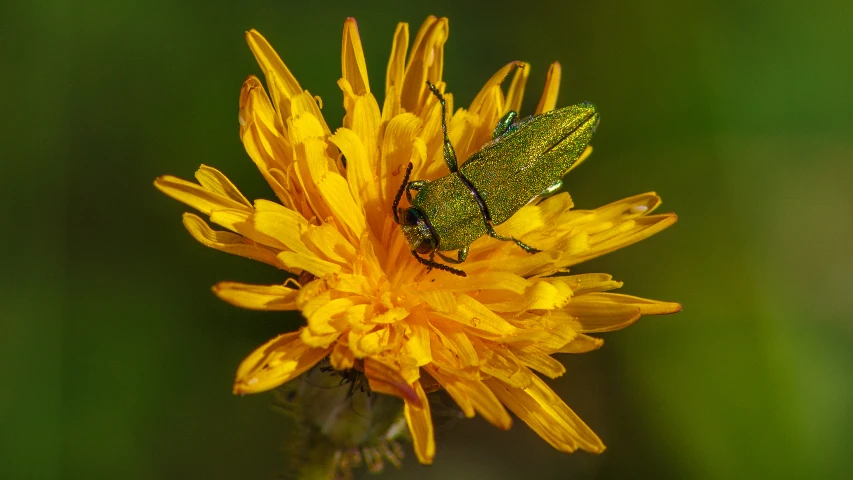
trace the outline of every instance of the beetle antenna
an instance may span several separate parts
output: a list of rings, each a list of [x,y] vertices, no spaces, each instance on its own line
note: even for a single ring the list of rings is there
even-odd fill
[[[401,199],[409,180],[409,178],[413,168],[413,164],[414,163],[410,162],[407,167],[403,180],[394,200],[392,207],[394,220],[398,224],[400,223],[399,218],[398,207]]]
[[[433,261],[434,260],[425,259],[417,255],[416,251],[412,251],[413,256],[416,258],[418,262],[430,268],[434,268],[445,271],[463,277],[467,277],[467,275],[464,271],[450,267],[446,265]]]
[[[458,171],[458,163],[455,151],[449,138],[446,119],[447,113],[445,98],[435,85],[428,80],[427,79],[426,83],[431,92],[438,98],[441,108],[441,121],[443,136],[443,150],[444,158],[449,170],[454,173]]]

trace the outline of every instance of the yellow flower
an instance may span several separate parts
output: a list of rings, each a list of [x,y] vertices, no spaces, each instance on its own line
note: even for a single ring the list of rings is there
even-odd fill
[[[554,379],[566,370],[551,354],[586,352],[600,347],[603,341],[587,334],[623,329],[643,315],[678,312],[680,305],[607,292],[623,285],[606,274],[565,275],[568,267],[641,240],[676,222],[673,214],[649,215],[661,202],[654,193],[638,195],[592,210],[573,210],[569,194],[562,193],[524,207],[497,230],[542,250],[532,256],[513,244],[484,237],[475,242],[463,267],[468,277],[427,269],[414,259],[390,209],[408,162],[414,163],[413,179],[433,179],[448,174],[443,159],[439,103],[425,85],[429,79],[443,92],[443,47],[448,35],[448,20],[429,17],[419,30],[410,51],[408,24],[400,23],[394,37],[381,108],[371,88],[356,23],[350,18],[344,24],[341,87],[346,113],[342,127],[332,132],[322,115],[320,101],[301,86],[266,40],[256,31],[247,32],[246,39],[266,77],[269,97],[258,78],[249,75],[240,93],[240,135],[248,153],[279,199],[248,201],[226,177],[214,168],[201,166],[194,183],[165,175],[154,182],[161,191],[205,214],[225,231],[214,230],[198,215],[186,213],[182,223],[203,245],[270,264],[299,277],[274,286],[221,282],[213,290],[221,299],[243,308],[274,311],[299,310],[308,322],[298,331],[280,335],[250,354],[238,368],[233,392],[243,394],[269,390],[291,380],[327,357],[334,368],[363,370],[372,390],[400,397],[419,461],[430,464],[436,451],[427,392],[443,387],[469,418],[478,413],[501,430],[511,427],[510,410],[557,450],[601,452],[605,445],[535,372]],[[457,109],[448,120],[450,138],[460,159],[465,159],[487,142],[498,119],[510,110],[519,110],[529,69],[515,61],[495,72],[467,109]],[[561,66],[552,64],[535,114],[555,108]],[[501,89],[502,81],[515,71],[506,94]],[[453,95],[444,93],[452,113]]]

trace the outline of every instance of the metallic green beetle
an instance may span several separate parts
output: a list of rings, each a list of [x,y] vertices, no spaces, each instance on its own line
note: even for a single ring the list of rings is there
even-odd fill
[[[592,104],[584,103],[529,117],[516,123],[517,112],[509,111],[499,122],[494,130],[491,141],[470,157],[461,167],[457,167],[456,155],[447,133],[445,100],[433,84],[426,82],[432,93],[437,96],[442,108],[442,126],[444,138],[444,158],[451,174],[431,181],[423,180],[408,181],[413,165],[409,164],[392,207],[395,221],[400,225],[416,259],[426,266],[443,270],[465,277],[464,271],[434,261],[436,254],[449,263],[459,264],[465,261],[471,243],[486,234],[499,240],[512,241],[530,254],[540,251],[515,238],[499,236],[493,227],[504,222],[523,206],[538,197],[552,193],[560,188],[562,177],[582,154],[597,128],[599,116]],[[404,209],[398,207],[404,191],[411,205]],[[456,260],[441,253],[454,250],[458,252]],[[418,192],[413,199],[412,189]],[[428,259],[420,256],[430,254]]]

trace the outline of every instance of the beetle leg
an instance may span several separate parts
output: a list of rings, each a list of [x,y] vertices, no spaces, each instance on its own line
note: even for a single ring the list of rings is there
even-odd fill
[[[528,253],[533,254],[541,252],[541,250],[535,248],[530,246],[511,236],[509,237],[505,237],[498,234],[494,229],[490,223],[486,223],[487,230],[487,234],[491,237],[503,241],[512,241],[518,245],[521,248]]]
[[[418,180],[410,182],[406,185],[406,194],[407,198],[410,203],[412,202],[412,198],[410,190],[418,191],[424,187],[428,184],[428,180]]]
[[[428,271],[434,268],[445,271],[463,277],[467,277],[467,275],[464,271],[450,267],[446,265],[441,264],[429,259],[425,259],[419,256],[415,250],[411,251],[411,252],[418,262],[428,267]]]
[[[432,93],[437,97],[440,103],[442,111],[442,125],[444,149],[443,151],[445,161],[451,173],[454,173],[458,171],[458,164],[455,151],[449,139],[446,120],[446,105],[444,97],[432,83],[427,79],[427,84]]]
[[[517,113],[511,110],[500,119],[494,130],[492,135],[492,139],[496,139],[501,136],[508,131],[517,117]]]
[[[437,252],[440,257],[444,260],[450,263],[458,264],[463,263],[466,259],[469,252],[469,246],[465,246],[457,251],[457,260],[444,255],[440,252]]]

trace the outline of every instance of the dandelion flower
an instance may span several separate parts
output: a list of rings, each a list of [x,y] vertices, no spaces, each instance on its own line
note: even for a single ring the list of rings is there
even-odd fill
[[[369,79],[356,21],[347,19],[343,31],[341,88],[346,112],[342,127],[332,131],[321,113],[321,101],[303,89],[264,37],[252,29],[245,37],[266,77],[267,91],[256,76],[248,76],[240,94],[239,133],[248,153],[278,199],[249,201],[219,170],[203,165],[196,173],[196,183],[165,175],[154,183],[164,193],[201,212],[223,230],[215,230],[200,216],[186,212],[182,221],[192,236],[206,246],[266,263],[292,274],[281,284],[267,286],[222,281],[212,289],[222,300],[243,308],[272,311],[300,310],[307,323],[297,331],[279,335],[250,354],[238,368],[233,392],[243,394],[266,391],[285,384],[327,358],[334,369],[362,371],[371,390],[400,398],[419,462],[431,464],[436,450],[427,392],[444,388],[468,418],[478,414],[500,429],[511,428],[511,411],[557,450],[600,452],[605,448],[598,436],[539,377],[559,378],[566,369],[552,354],[585,352],[599,348],[603,340],[589,335],[624,328],[644,315],[678,312],[680,305],[609,292],[623,285],[606,274],[566,274],[571,266],[642,240],[676,222],[674,214],[650,215],[661,202],[655,193],[640,194],[593,210],[575,210],[569,194],[560,193],[527,205],[496,229],[503,235],[512,235],[541,251],[531,255],[514,245],[484,236],[471,245],[463,277],[419,264],[393,218],[391,206],[408,164],[413,164],[412,178],[431,180],[448,174],[442,154],[441,107],[425,82],[430,81],[447,97],[449,136],[461,162],[488,142],[498,120],[510,110],[519,111],[529,68],[517,61],[498,69],[467,108],[456,108],[443,80],[443,48],[448,36],[448,20],[428,17],[409,48],[409,26],[402,22],[396,29],[386,75],[384,100],[380,106]],[[535,113],[540,114],[555,108],[561,66],[552,64]],[[502,83],[512,74],[505,94]]]

